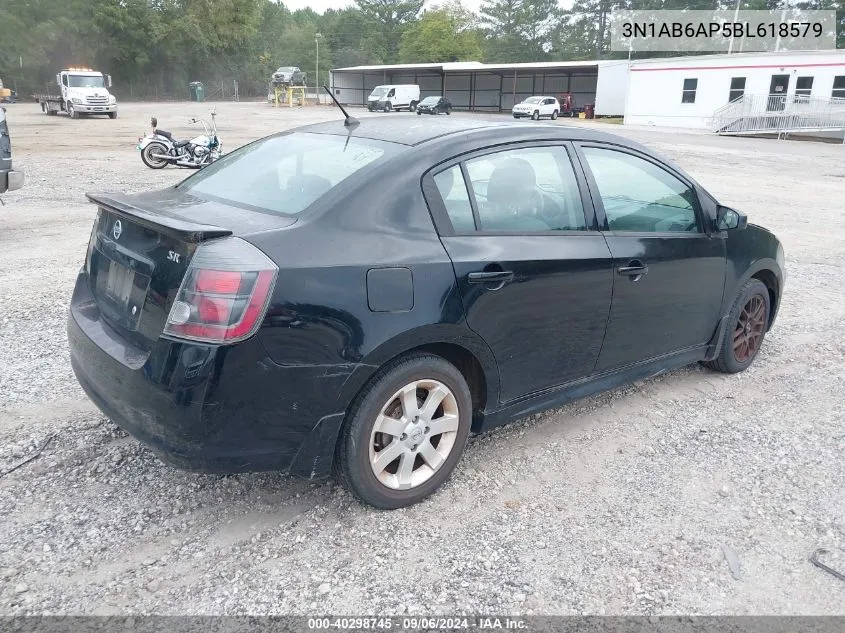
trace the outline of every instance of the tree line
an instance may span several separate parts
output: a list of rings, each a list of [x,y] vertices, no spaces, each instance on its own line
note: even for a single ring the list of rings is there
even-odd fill
[[[0,79],[23,95],[44,91],[60,68],[72,66],[90,66],[113,75],[115,92],[122,98],[186,98],[189,81],[205,81],[207,94],[231,97],[236,80],[242,98],[266,94],[268,77],[278,66],[300,66],[314,84],[319,43],[320,82],[327,81],[329,68],[371,64],[446,62],[451,61],[521,62],[591,59],[626,56],[610,51],[609,16],[613,10],[735,9],[735,0],[575,0],[571,7],[563,10],[557,0],[483,0],[479,13],[468,10],[459,0],[432,1],[416,0],[358,0],[348,8],[317,13],[310,9],[291,11],[278,0],[2,0],[0,7]],[[792,8],[837,10],[840,46],[845,46],[845,0],[789,0]],[[779,9],[785,0],[740,0],[742,9]]]

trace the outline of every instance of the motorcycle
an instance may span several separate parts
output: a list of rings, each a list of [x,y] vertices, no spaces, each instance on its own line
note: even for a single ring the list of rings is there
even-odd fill
[[[211,109],[211,116],[212,122],[210,127],[204,119],[191,118],[189,124],[201,123],[205,133],[190,140],[177,140],[170,132],[157,128],[157,117],[151,117],[152,134],[139,138],[137,148],[141,153],[141,158],[145,165],[152,169],[161,169],[171,164],[180,167],[199,169],[208,165],[220,158],[223,154],[222,145],[217,132],[215,109]]]

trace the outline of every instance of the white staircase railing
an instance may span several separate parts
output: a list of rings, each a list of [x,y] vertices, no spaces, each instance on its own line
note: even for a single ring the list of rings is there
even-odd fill
[[[715,111],[710,120],[710,129],[718,134],[785,133],[804,131],[833,131],[842,130],[845,134],[845,99],[803,96],[769,95],[755,95],[745,94]]]

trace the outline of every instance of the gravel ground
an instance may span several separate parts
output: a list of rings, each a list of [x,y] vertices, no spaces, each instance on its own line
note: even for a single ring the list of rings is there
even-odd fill
[[[723,200],[779,234],[786,247],[788,284],[778,321],[752,369],[729,378],[693,366],[533,417],[470,440],[464,459],[445,488],[422,505],[388,514],[364,507],[331,482],[312,484],[277,474],[218,476],[189,474],[165,466],[98,412],[77,387],[68,363],[64,325],[74,277],[83,259],[94,211],[82,194],[95,190],[140,190],[172,184],[188,172],[145,169],[133,145],[153,113],[175,134],[188,134],[187,118],[204,110],[194,104],[129,104],[115,121],[45,117],[31,104],[19,104],[8,109],[16,160],[28,171],[26,189],[7,195],[0,211],[0,474],[51,441],[37,458],[0,479],[0,614],[265,614],[311,613],[408,614],[469,612],[528,614],[845,614],[845,583],[809,564],[808,557],[817,547],[828,548],[827,563],[845,572],[845,361],[845,298],[841,284],[845,254],[845,149],[840,145],[713,137],[651,129],[611,128],[669,154]],[[334,109],[276,110],[261,104],[218,104],[220,132],[228,150],[266,133],[339,115]]]

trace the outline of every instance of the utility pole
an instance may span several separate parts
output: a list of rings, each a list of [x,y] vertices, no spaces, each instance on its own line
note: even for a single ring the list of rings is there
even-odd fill
[[[318,104],[320,97],[319,86],[320,88],[319,79],[319,42],[322,37],[322,33],[315,33],[316,55],[316,61],[315,84],[315,92]]]

